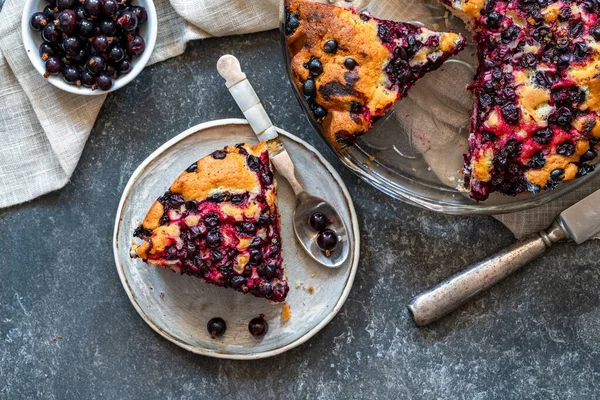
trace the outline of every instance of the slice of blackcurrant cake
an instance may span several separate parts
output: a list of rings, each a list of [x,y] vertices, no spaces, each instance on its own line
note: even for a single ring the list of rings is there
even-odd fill
[[[537,192],[543,189],[554,189],[559,181],[567,181],[589,173],[594,167],[590,162],[597,157],[597,145],[600,140],[600,0],[553,1],[549,0],[440,0],[452,11],[467,22],[473,31],[478,53],[478,68],[472,88],[475,98],[471,127],[470,147],[465,164],[465,185],[474,199],[485,200],[492,191],[512,195],[527,191]]]
[[[164,267],[199,278],[208,283],[233,289],[277,302],[285,301],[289,288],[284,273],[280,232],[280,221],[276,200],[276,185],[266,144],[262,142],[255,146],[240,144],[216,151],[194,163],[174,181],[170,189],[154,202],[142,223],[134,232],[134,237],[143,240],[140,244],[134,243],[131,256],[140,258],[149,264]]]
[[[354,144],[357,137],[369,131],[376,120],[390,110],[396,101],[405,96],[412,85],[426,73],[440,67],[444,61],[461,50],[466,45],[465,38],[458,34],[437,32],[412,24],[377,19],[365,13],[358,14],[353,10],[307,0],[286,0],[285,35],[291,58],[291,68],[294,82],[303,96],[316,121],[320,123],[327,140],[340,150]]]

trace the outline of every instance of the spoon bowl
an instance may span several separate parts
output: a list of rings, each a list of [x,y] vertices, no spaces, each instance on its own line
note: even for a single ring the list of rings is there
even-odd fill
[[[293,226],[297,238],[306,251],[314,260],[327,267],[334,268],[340,267],[349,255],[350,247],[347,228],[339,214],[331,204],[321,198],[309,195],[298,181],[295,175],[293,162],[279,138],[277,132],[252,86],[241,69],[239,60],[231,55],[223,55],[217,63],[217,69],[219,73],[226,81],[226,86],[240,108],[259,140],[266,141],[272,163],[279,174],[284,177],[291,186],[296,196],[296,205],[293,216]],[[327,226],[336,233],[338,240],[336,247],[328,255],[317,246],[317,239],[319,232],[314,231],[308,224],[309,219],[314,212],[321,212],[331,221]]]
[[[327,267],[336,268],[341,266],[348,256],[350,249],[350,245],[348,237],[348,231],[342,218],[332,205],[323,199],[315,196],[312,196],[304,191],[297,196],[296,205],[293,215],[293,225],[294,231],[300,243],[311,257],[318,262]],[[338,242],[328,257],[317,245],[317,239],[319,232],[315,231],[309,224],[310,217],[317,212],[324,214],[330,221],[326,227],[332,230],[337,234]]]

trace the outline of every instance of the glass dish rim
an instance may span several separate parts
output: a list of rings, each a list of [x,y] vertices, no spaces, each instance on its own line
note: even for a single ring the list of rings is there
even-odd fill
[[[287,77],[293,92],[305,115],[310,124],[340,162],[360,178],[375,188],[391,197],[409,204],[440,213],[456,215],[488,215],[503,214],[523,211],[538,207],[565,196],[583,185],[596,176],[599,172],[600,168],[596,168],[589,174],[561,184],[554,190],[545,190],[537,194],[525,193],[515,196],[516,201],[503,204],[487,204],[473,200],[471,204],[452,203],[442,199],[436,199],[419,194],[406,187],[387,180],[370,170],[368,165],[359,160],[352,159],[350,150],[341,152],[326,139],[321,127],[314,119],[310,118],[309,111],[301,94],[293,81],[290,72],[290,59],[284,27],[285,21],[285,0],[280,0],[279,15],[279,27],[280,39]],[[386,119],[393,109],[383,117],[380,122]],[[456,191],[457,195],[464,195],[458,191]],[[444,189],[452,189],[444,185]],[[517,199],[521,197],[522,201]]]

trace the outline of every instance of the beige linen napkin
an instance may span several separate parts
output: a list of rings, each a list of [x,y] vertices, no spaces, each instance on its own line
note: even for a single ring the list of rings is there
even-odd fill
[[[76,166],[99,111],[106,96],[82,96],[66,93],[47,83],[33,67],[25,52],[21,37],[21,18],[24,5],[23,0],[7,0],[0,12],[0,208],[24,202],[51,191],[62,188],[68,181]],[[278,0],[174,0],[171,5],[167,0],[154,0],[158,16],[158,34],[157,41],[149,65],[183,53],[186,43],[191,40],[215,36],[255,32],[278,27]]]

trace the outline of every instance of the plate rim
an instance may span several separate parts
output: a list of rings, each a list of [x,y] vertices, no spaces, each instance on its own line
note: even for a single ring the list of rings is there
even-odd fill
[[[348,204],[354,241],[354,247],[351,252],[353,259],[349,266],[350,270],[343,290],[331,311],[316,325],[303,335],[288,343],[271,350],[246,354],[224,353],[191,345],[165,331],[162,327],[147,315],[137,301],[129,284],[119,257],[119,246],[118,239],[124,206],[136,181],[145,168],[167,149],[186,138],[198,132],[216,127],[230,125],[249,125],[248,120],[236,118],[229,118],[204,122],[191,127],[175,136],[160,146],[138,165],[132,174],[123,190],[116,214],[113,235],[113,252],[117,271],[122,285],[130,301],[143,320],[159,335],[178,346],[196,354],[217,358],[239,360],[251,360],[267,358],[280,354],[297,347],[306,342],[327,325],[336,316],[347,299],[352,288],[358,266],[360,254],[360,232],[355,208],[349,192],[342,178],[329,162],[311,145],[302,139],[280,128],[276,127],[279,134],[304,146],[316,156],[332,175],[339,184]]]

